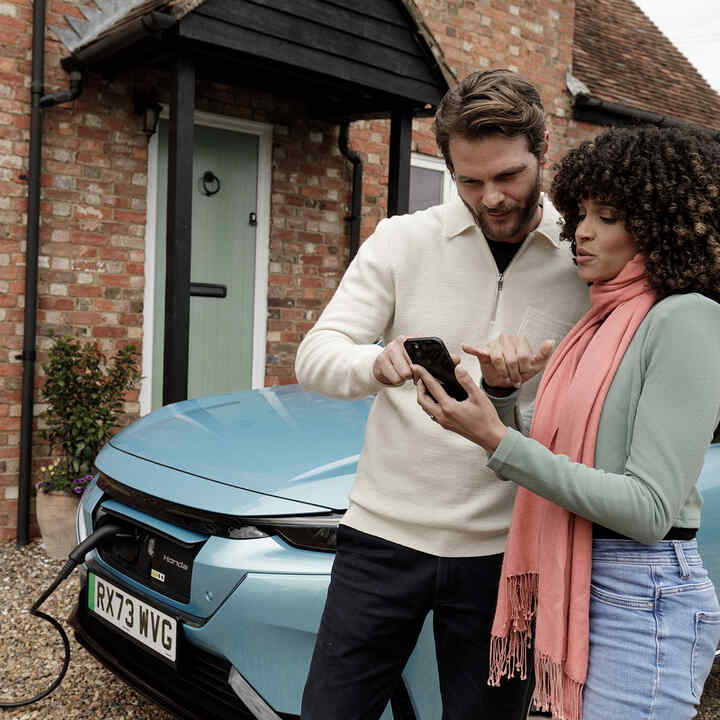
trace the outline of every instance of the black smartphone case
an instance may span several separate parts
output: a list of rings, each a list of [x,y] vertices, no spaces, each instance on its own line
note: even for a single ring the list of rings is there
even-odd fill
[[[419,338],[408,338],[404,343],[405,350],[413,363],[424,366],[441,384],[448,395],[459,401],[467,400],[468,394],[455,378],[453,361],[443,341],[437,337],[421,337]]]

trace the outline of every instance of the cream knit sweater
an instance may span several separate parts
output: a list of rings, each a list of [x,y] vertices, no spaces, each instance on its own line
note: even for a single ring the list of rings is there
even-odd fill
[[[460,343],[481,346],[500,333],[527,334],[534,349],[547,337],[559,341],[588,307],[587,287],[577,276],[568,245],[559,242],[558,214],[546,198],[540,226],[529,235],[501,277],[486,241],[459,197],[447,204],[381,221],[350,264],[333,298],[299,347],[295,370],[302,386],[335,397],[354,399],[377,393],[366,427],[366,436],[344,523],[359,530],[430,554],[449,557],[488,555],[503,552],[516,486],[502,481],[487,467],[487,455],[481,448],[432,422],[417,404],[414,383],[388,388],[373,378],[373,363],[383,348],[376,343],[381,338],[388,342],[398,336],[441,336],[451,352],[461,355],[463,365],[479,380],[479,365],[476,359],[461,352]],[[520,398],[521,408],[531,401],[538,383],[524,385]]]

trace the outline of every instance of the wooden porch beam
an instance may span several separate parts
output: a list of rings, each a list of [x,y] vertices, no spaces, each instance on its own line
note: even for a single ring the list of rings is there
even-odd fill
[[[178,57],[175,62],[171,89],[168,155],[168,176],[164,352],[163,383],[163,405],[187,399],[188,382],[189,332],[192,208],[195,86],[195,67],[192,59],[188,57]]]
[[[410,108],[393,111],[391,118],[390,147],[388,178],[388,202],[387,213],[388,217],[398,214],[406,214],[409,209],[412,126],[412,112]]]

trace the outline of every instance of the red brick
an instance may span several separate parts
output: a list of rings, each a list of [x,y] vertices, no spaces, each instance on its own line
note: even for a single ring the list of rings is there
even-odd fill
[[[92,333],[92,337],[105,338],[114,338],[127,337],[127,328],[115,326],[102,326],[93,328]]]

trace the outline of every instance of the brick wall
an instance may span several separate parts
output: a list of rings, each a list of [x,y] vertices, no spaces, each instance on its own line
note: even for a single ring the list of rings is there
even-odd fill
[[[20,398],[20,367],[9,360],[19,348],[16,326],[22,326],[22,303],[18,297],[23,277],[20,242],[24,236],[23,217],[25,206],[25,190],[18,177],[23,167],[23,157],[27,155],[26,130],[29,126],[28,105],[23,92],[27,64],[25,43],[18,43],[18,37],[24,36],[27,25],[25,8],[4,1],[0,5],[0,46],[3,50],[0,59],[0,537],[8,536],[5,528],[14,521],[17,473],[19,425],[17,409]]]
[[[44,110],[39,250],[37,366],[46,359],[51,340],[49,333],[73,335],[95,341],[104,352],[112,353],[118,346],[142,340],[142,305],[144,282],[144,246],[147,152],[138,117],[133,114],[126,81],[109,85],[90,77],[83,93],[75,102]],[[14,537],[18,473],[22,363],[15,358],[23,343],[24,280],[27,194],[27,161],[29,141],[32,3],[11,0],[0,3],[0,96],[3,100],[0,117],[0,304],[0,538]],[[46,41],[45,93],[68,88],[68,76],[60,67],[61,47],[49,32]],[[59,13],[74,12],[66,3],[48,3],[47,25],[60,23]],[[36,465],[49,453],[46,445],[38,435],[33,447]],[[138,414],[137,393],[130,393],[125,407],[130,417]],[[42,412],[43,405],[37,402],[34,414]],[[42,382],[39,368],[35,387]]]

